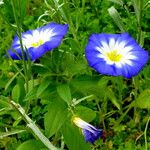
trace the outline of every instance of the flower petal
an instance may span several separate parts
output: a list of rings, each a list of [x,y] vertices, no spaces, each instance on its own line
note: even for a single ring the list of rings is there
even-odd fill
[[[74,116],[73,121],[78,127],[82,129],[82,132],[87,143],[88,142],[89,142],[93,144],[95,141],[95,140],[99,139],[102,135],[103,133],[101,129],[98,129],[93,126],[92,125],[77,117],[75,117]]]
[[[25,60],[27,60],[28,56],[26,52],[27,49],[29,54],[30,60],[35,60],[39,58],[43,55],[48,51],[50,51],[60,45],[63,38],[66,34],[68,30],[68,25],[62,25],[55,23],[50,23],[42,27],[38,28],[34,30],[29,30],[23,33],[22,34],[22,41],[24,48],[25,56]],[[8,51],[8,53],[12,59],[20,60],[19,59],[21,58],[22,60],[22,52],[20,42],[18,37],[16,36],[15,36],[11,47]],[[18,54],[19,56],[19,57],[17,56]]]
[[[103,133],[102,130],[98,129],[93,132],[88,131],[90,130],[82,129],[83,134],[86,142],[90,142],[90,143],[94,144],[95,141],[101,137]]]
[[[102,33],[100,34],[92,34],[89,38],[88,44],[87,45],[85,49],[85,53],[88,64],[98,72],[102,74],[104,74],[114,76],[122,76],[126,78],[130,78],[138,74],[148,61],[148,52],[141,48],[138,44],[128,33],[116,34],[108,34]]]

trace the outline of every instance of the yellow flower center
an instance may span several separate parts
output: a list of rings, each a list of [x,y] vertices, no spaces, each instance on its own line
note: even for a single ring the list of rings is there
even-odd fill
[[[117,50],[113,50],[113,51],[107,53],[106,55],[108,59],[114,62],[118,62],[122,59],[122,55],[117,52]]]
[[[40,39],[40,40],[36,42],[31,44],[32,47],[37,47],[43,44],[44,42],[44,41]]]

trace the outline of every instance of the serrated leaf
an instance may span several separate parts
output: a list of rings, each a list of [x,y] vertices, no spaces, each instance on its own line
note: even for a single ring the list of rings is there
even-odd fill
[[[37,140],[29,140],[25,142],[20,145],[17,149],[18,150],[40,150],[46,147],[39,141]]]
[[[150,90],[146,90],[142,92],[135,101],[135,105],[140,108],[150,108]]]
[[[59,95],[65,102],[70,103],[71,101],[71,95],[70,88],[68,84],[62,84],[58,86],[57,87],[57,91]]]
[[[121,32],[125,32],[125,28],[123,24],[122,20],[117,10],[113,7],[113,6],[109,8],[108,11],[110,15],[118,27],[121,31]]]
[[[64,123],[67,117],[67,108],[65,102],[60,100],[55,100],[49,104],[48,107],[48,112],[45,114],[44,119],[45,131],[47,136],[50,137],[56,133]]]
[[[78,131],[80,131],[79,128],[78,128],[72,124],[69,123],[71,122],[67,122],[67,123],[63,125],[62,130],[61,129],[64,139],[64,140],[69,150],[90,150],[90,144],[85,142],[84,138],[81,132]]]
[[[36,95],[38,98],[49,85],[51,82],[49,82],[46,78],[40,85],[37,91]]]

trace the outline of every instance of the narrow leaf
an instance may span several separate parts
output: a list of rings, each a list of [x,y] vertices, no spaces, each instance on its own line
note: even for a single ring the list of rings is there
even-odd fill
[[[21,132],[26,132],[26,130],[13,130],[15,131],[11,131],[0,133],[0,139],[2,139],[8,136],[10,136],[16,134],[23,133]]]
[[[108,11],[110,15],[118,27],[121,31],[121,32],[125,32],[125,28],[122,21],[121,17],[116,9],[113,7],[113,6],[109,8]]]
[[[12,92],[12,99],[16,102],[20,101],[19,100],[20,94],[20,88],[18,84],[16,84],[13,89]]]
[[[5,92],[7,90],[10,85],[18,75],[19,73],[18,71],[7,83],[5,86]]]
[[[106,95],[115,106],[116,106],[120,111],[121,107],[117,99],[114,94],[114,92],[110,89],[107,90],[107,95]]]
[[[141,16],[144,5],[143,0],[132,0],[132,1],[134,8],[135,13],[137,18],[138,23],[140,23],[141,17],[143,16]]]

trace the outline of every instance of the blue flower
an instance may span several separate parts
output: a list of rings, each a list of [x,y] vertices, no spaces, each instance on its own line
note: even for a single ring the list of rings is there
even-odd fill
[[[82,132],[84,136],[86,142],[90,142],[90,143],[94,144],[95,140],[99,139],[102,135],[103,134],[102,130],[96,128],[88,123],[77,117],[75,117],[74,116],[73,121],[76,125],[82,129]]]
[[[130,78],[136,75],[137,75],[147,62],[148,60],[148,52],[141,48],[138,44],[128,33],[116,34],[108,34],[102,33],[100,34],[92,34],[89,39],[88,43],[85,49],[86,58],[90,66],[94,68],[98,73],[114,76],[122,76],[126,78]]]
[[[35,60],[39,58],[43,55],[48,51],[50,51],[60,45],[61,42],[63,37],[65,36],[68,30],[68,25],[62,25],[55,23],[50,23],[46,25],[38,28],[34,30],[30,30],[23,33],[22,34],[22,41],[24,49],[25,60],[27,60],[29,56],[30,60]],[[22,59],[22,52],[20,42],[18,36],[15,36],[11,47],[8,51],[8,53],[12,59],[18,60]],[[25,51],[27,50],[28,52]]]

